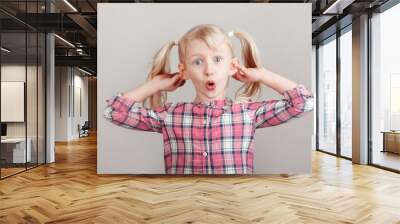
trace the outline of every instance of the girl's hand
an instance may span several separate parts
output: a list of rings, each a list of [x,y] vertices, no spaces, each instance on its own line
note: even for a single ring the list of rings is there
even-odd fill
[[[183,86],[185,82],[185,80],[183,80],[181,75],[177,72],[178,73],[166,74],[160,74],[156,76],[151,80],[155,87],[159,91],[173,91],[177,89],[179,87]]]
[[[266,69],[262,68],[258,68],[260,69],[254,68],[247,68],[241,65],[240,64],[239,62],[235,60],[235,61],[232,62],[233,66],[238,70],[233,76],[233,78],[237,80],[245,83],[252,82],[258,82],[262,81],[263,75],[265,74],[264,70]]]

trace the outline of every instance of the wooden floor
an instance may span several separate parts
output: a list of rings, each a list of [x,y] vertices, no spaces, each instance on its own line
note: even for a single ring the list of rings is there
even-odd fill
[[[349,161],[318,152],[313,153],[313,174],[307,175],[281,176],[277,175],[243,176],[239,177],[225,176],[221,177],[191,176],[187,177],[154,175],[143,176],[125,175],[96,175],[96,140],[94,136],[66,144],[56,144],[56,163],[42,166],[0,181],[0,223],[214,223],[356,223],[400,223],[400,175],[369,166],[354,165]]]
[[[1,177],[4,178],[2,177],[7,177],[14,174],[27,170],[26,169],[25,167],[21,168],[20,167],[14,168],[6,168],[2,167],[1,170]]]

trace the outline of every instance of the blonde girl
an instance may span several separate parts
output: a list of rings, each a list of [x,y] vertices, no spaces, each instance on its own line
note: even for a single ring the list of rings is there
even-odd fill
[[[244,174],[253,173],[254,137],[255,129],[279,125],[294,117],[299,117],[313,109],[313,93],[303,86],[268,70],[262,66],[257,47],[251,37],[246,32],[234,31],[227,33],[220,27],[210,24],[203,24],[194,27],[184,34],[178,42],[172,41],[165,44],[156,54],[146,82],[134,89],[114,96],[107,100],[107,106],[104,114],[107,119],[118,125],[136,130],[157,132],[163,134],[165,170],[166,174]],[[167,93],[176,90],[185,84],[186,80],[190,80],[194,85],[196,93],[195,99],[191,102],[183,102],[173,103],[167,102]],[[281,100],[274,100],[252,101],[254,97],[259,96],[262,85],[269,87],[283,96]],[[171,74],[169,58],[171,50],[176,46],[178,47],[179,61],[178,72]],[[234,101],[225,95],[231,77],[243,84],[240,89],[236,92]],[[234,55],[234,50],[231,40],[234,36],[240,40],[243,60],[243,65]],[[143,101],[147,106],[140,106]]]

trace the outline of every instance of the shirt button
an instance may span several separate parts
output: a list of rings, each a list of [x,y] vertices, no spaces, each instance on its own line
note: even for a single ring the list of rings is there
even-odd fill
[[[205,157],[209,154],[206,152],[207,151],[203,152],[203,156]]]

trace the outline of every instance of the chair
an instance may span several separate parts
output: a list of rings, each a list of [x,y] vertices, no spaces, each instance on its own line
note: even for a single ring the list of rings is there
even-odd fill
[[[89,134],[90,124],[89,126],[89,121],[85,121],[85,122],[82,126],[81,128],[79,124],[78,123],[79,138],[82,137],[87,137]]]

